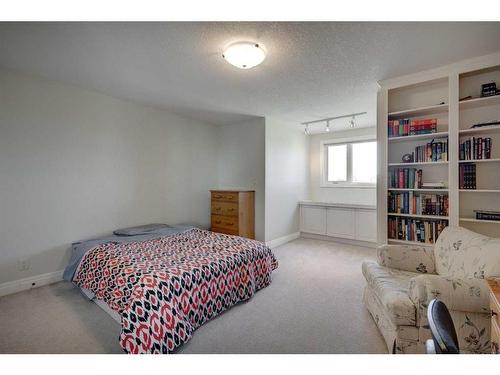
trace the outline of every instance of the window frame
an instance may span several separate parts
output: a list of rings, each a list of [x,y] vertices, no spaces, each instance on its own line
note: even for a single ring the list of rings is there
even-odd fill
[[[376,183],[370,183],[352,182],[352,144],[356,143],[377,142],[375,136],[371,135],[362,136],[349,138],[341,138],[326,140],[322,140],[320,143],[320,165],[321,177],[320,187],[335,188],[350,188],[354,187],[371,189],[376,188]],[[328,146],[335,145],[339,145],[342,144],[347,144],[347,181],[334,182],[327,179],[328,167],[328,158],[327,154]]]

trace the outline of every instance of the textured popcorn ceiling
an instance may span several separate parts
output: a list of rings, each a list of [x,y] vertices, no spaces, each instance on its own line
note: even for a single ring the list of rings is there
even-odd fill
[[[368,115],[358,119],[358,126],[375,125],[376,92],[378,80],[427,69],[466,58],[500,51],[500,23],[231,23],[4,23],[0,24],[0,65],[96,90],[110,95],[164,108],[185,116],[218,124],[225,124],[243,120],[251,116],[271,116],[298,123],[328,116],[335,116],[353,112],[368,111]],[[261,43],[269,53],[262,65],[250,70],[240,70],[226,63],[220,55],[224,45],[239,40],[249,40]],[[347,121],[331,123],[334,130],[346,129]]]

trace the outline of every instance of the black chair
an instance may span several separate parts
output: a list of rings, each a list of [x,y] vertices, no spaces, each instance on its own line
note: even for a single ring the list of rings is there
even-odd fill
[[[426,350],[428,354],[459,354],[459,346],[457,336],[453,322],[449,312],[446,306],[441,300],[434,299],[428,304],[427,316],[432,335],[432,339],[427,340],[426,345]]]

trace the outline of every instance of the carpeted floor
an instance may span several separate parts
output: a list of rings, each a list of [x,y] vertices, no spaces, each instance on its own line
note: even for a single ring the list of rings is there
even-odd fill
[[[373,321],[362,302],[362,292],[365,284],[361,271],[361,260],[374,257],[375,249],[365,248],[307,239],[299,239],[275,249],[275,253],[280,263],[279,269],[273,273],[273,281],[270,286],[260,291],[249,301],[238,305],[198,329],[191,340],[177,352],[181,353],[387,353],[386,346]],[[0,353],[122,353],[117,340],[120,328],[118,324],[95,304],[86,300],[77,289],[66,281],[0,298]]]

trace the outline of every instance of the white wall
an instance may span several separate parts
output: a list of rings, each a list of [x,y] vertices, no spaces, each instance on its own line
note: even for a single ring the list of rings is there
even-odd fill
[[[193,222],[205,226],[209,226],[209,189],[217,185],[217,127],[179,117],[168,112],[139,105],[75,87],[0,69],[0,283],[64,269],[71,242],[99,235],[120,227],[156,222]],[[18,271],[16,264],[19,259],[29,259],[32,269],[22,272]],[[247,141],[242,137],[241,148]]]
[[[352,138],[373,135],[374,140],[376,137],[376,127],[369,127],[343,131],[312,135],[310,137],[310,181],[311,199],[315,201],[338,203],[350,203],[376,205],[377,200],[376,193],[376,188],[345,188],[321,187],[321,167],[320,163],[321,141],[333,140],[343,138]]]
[[[308,199],[309,195],[308,183],[309,165],[309,141],[300,128],[296,123],[286,123],[270,118],[266,118],[266,202],[265,206],[266,216],[266,241],[273,240],[299,231],[299,214],[298,201]]]
[[[256,239],[264,241],[265,237],[265,146],[265,119],[260,117],[254,119],[234,124],[224,125],[219,126],[217,130],[218,146],[218,177],[220,189],[238,189],[255,190],[255,229]]]

